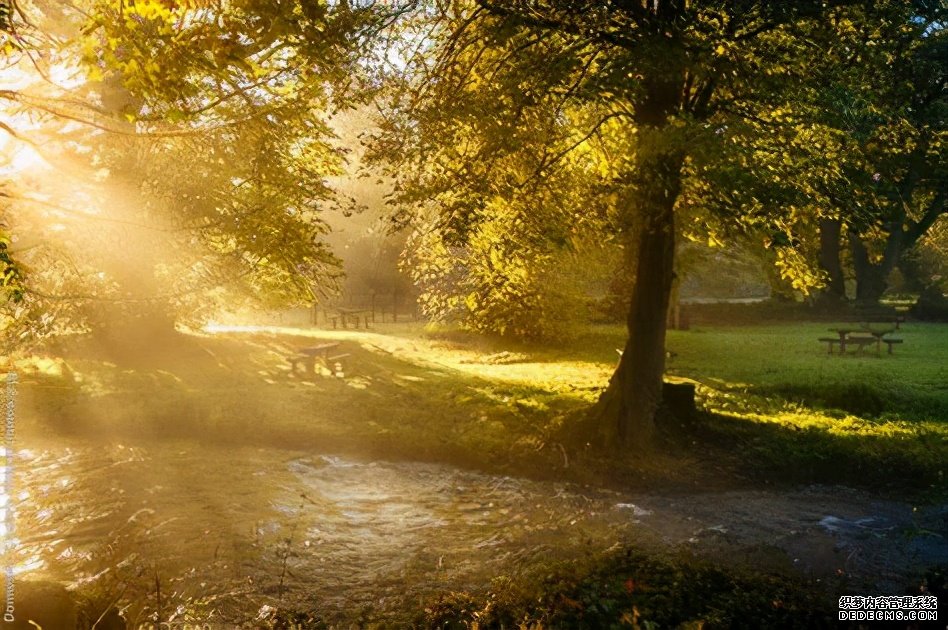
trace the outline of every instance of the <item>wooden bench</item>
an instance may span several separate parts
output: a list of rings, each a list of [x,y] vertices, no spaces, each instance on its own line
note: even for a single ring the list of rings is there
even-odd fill
[[[827,343],[828,345],[828,353],[833,354],[834,345],[842,343],[840,337],[821,337],[818,342]]]

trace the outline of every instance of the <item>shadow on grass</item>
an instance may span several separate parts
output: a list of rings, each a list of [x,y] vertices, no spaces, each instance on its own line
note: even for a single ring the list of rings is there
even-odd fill
[[[598,325],[582,332],[567,342],[552,344],[547,342],[518,340],[494,335],[479,334],[448,327],[431,329],[425,333],[425,337],[469,349],[473,348],[485,353],[508,351],[520,353],[528,356],[530,362],[553,363],[560,361],[575,361],[593,363],[615,364],[618,358],[616,350],[623,348],[626,335],[626,327],[619,325]],[[418,334],[395,330],[390,334],[409,340]]]
[[[544,443],[556,418],[581,404],[579,399],[539,388],[489,381],[449,369],[414,363],[384,352],[372,351],[355,339],[340,339],[337,352],[345,354],[345,378],[336,378],[318,360],[316,373],[294,374],[287,359],[301,347],[332,339],[252,334],[234,336],[177,336],[178,349],[163,348],[161,356],[124,361],[104,350],[79,344],[63,352],[61,371],[22,370],[20,401],[25,433],[97,440],[196,440],[216,443],[333,453],[385,459],[422,459],[496,471],[535,472],[556,471],[561,452]]]
[[[739,476],[775,484],[839,484],[889,490],[910,495],[917,500],[939,500],[948,493],[948,446],[944,433],[921,428],[911,433],[874,434],[863,432],[842,435],[817,427],[801,427],[718,413],[702,413],[691,422],[676,426],[667,436],[668,443],[685,445],[704,453],[708,459],[730,468]]]
[[[923,421],[934,418],[948,418],[948,400],[943,396],[915,391],[908,396],[905,391],[881,389],[878,385],[855,381],[848,383],[819,383],[795,384],[787,383],[751,388],[754,394],[764,397],[777,398],[784,401],[805,403],[810,407],[830,412],[842,411],[868,418],[879,418],[896,417],[913,421]]]

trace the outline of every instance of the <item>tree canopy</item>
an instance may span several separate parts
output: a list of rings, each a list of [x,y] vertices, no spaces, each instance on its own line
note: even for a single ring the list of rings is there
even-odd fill
[[[322,241],[327,229],[322,214],[352,203],[329,186],[329,178],[341,175],[346,151],[335,142],[329,119],[356,97],[362,71],[359,53],[365,31],[376,24],[375,11],[314,3],[191,3],[93,1],[71,5],[17,4],[18,46],[10,50],[7,63],[24,77],[23,88],[2,94],[10,108],[31,119],[28,140],[53,169],[73,179],[40,186],[16,177],[10,181],[10,205],[18,212],[17,231],[23,242],[39,243],[21,254],[24,264],[37,270],[23,296],[34,314],[63,309],[78,326],[109,313],[111,323],[132,313],[173,310],[180,315],[193,314],[225,293],[235,300],[243,295],[272,304],[305,303],[334,286],[338,262]]]
[[[816,81],[824,56],[839,70],[852,54],[874,66],[889,60],[882,51],[928,27],[927,42],[940,35],[937,4],[885,3],[674,2],[639,3],[493,2],[445,2],[418,11],[403,23],[403,37],[414,44],[392,71],[399,81],[384,105],[376,155],[395,164],[390,174],[398,180],[394,202],[421,222],[419,233],[437,259],[454,261],[454,266],[434,266],[434,274],[453,275],[458,264],[477,280],[473,255],[491,272],[488,281],[454,285],[449,291],[464,291],[471,314],[498,319],[484,304],[525,297],[508,286],[522,286],[550,260],[547,250],[570,245],[568,236],[590,226],[628,248],[634,269],[628,323],[630,337],[612,385],[603,399],[604,430],[627,442],[647,441],[661,394],[665,316],[672,284],[676,233],[715,241],[731,233],[756,233],[772,248],[781,271],[801,290],[820,285],[823,278],[803,247],[818,217],[841,211],[823,190],[849,182],[841,156],[844,130],[834,128],[824,113],[828,96]],[[532,252],[520,242],[531,234],[535,261],[520,261],[509,252]],[[498,234],[484,247],[485,224]]]

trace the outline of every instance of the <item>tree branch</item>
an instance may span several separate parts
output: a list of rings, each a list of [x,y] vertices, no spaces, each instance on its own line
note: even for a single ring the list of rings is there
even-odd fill
[[[920,220],[911,224],[905,234],[906,240],[906,249],[915,244],[934,224],[941,216],[948,214],[948,193],[945,188],[942,188],[935,196],[924,214]]]

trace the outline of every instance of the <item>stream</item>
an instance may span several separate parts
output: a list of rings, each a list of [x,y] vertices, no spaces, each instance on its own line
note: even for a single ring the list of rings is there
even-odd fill
[[[723,562],[746,562],[765,569],[799,571],[822,579],[841,575],[874,593],[899,592],[928,565],[948,562],[948,506],[917,507],[845,488],[815,486],[794,490],[711,492],[674,495],[625,494],[607,490],[483,474],[433,464],[368,461],[263,448],[221,448],[195,442],[157,442],[147,447],[75,441],[21,450],[15,460],[9,497],[16,521],[4,535],[14,546],[17,580],[52,581],[124,606],[126,619],[143,620],[160,609],[165,620],[249,620],[277,607],[319,612],[327,620],[355,619],[360,612],[400,610],[440,591],[482,588],[498,575],[516,576],[541,562],[566,561],[626,543],[653,550],[680,548]]]

